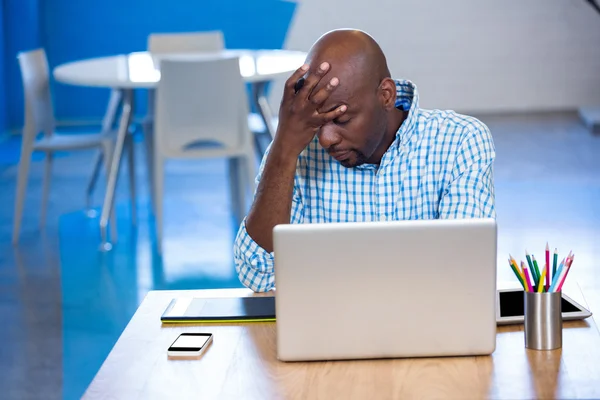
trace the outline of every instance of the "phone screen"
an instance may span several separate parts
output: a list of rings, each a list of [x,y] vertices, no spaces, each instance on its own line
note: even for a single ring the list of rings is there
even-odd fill
[[[170,347],[168,351],[197,351],[201,349],[207,342],[211,336],[211,334],[181,334]]]

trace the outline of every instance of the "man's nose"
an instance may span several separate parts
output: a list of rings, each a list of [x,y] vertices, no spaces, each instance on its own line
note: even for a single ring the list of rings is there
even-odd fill
[[[337,127],[334,123],[330,122],[322,126],[317,134],[320,145],[324,148],[327,149],[340,143],[342,138],[337,131]]]

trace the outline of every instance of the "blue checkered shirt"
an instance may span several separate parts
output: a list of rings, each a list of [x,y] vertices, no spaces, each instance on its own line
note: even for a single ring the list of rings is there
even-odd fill
[[[315,138],[298,158],[296,170],[290,223],[322,223],[424,219],[495,218],[493,171],[495,150],[490,130],[479,120],[450,111],[419,109],[417,87],[408,80],[396,81],[397,91],[396,107],[409,112],[397,133],[394,141],[382,158],[380,165],[366,164],[353,168],[345,168],[327,153]],[[267,291],[275,287],[274,270],[274,255],[261,248],[247,233],[244,220],[239,229],[234,246],[234,256],[237,272],[241,283],[255,291]],[[264,157],[257,178],[259,182],[264,163]]]

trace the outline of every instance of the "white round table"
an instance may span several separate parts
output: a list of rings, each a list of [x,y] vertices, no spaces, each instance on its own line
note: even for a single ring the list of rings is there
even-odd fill
[[[142,52],[83,60],[67,63],[56,67],[53,72],[54,78],[58,81],[73,85],[99,87],[122,88],[154,88],[160,80],[160,59],[167,59],[212,60],[222,58],[239,57],[240,63],[240,71],[246,82],[252,83],[259,82],[266,82],[275,78],[286,76],[301,66],[306,57],[306,53],[302,52],[282,50],[224,50],[220,52],[152,55],[147,52]]]
[[[251,83],[254,103],[262,118],[268,133],[273,138],[275,131],[272,122],[272,114],[265,93],[265,85],[274,78],[287,77],[304,63],[307,53],[284,50],[232,50],[228,49],[218,52],[154,55],[147,52],[142,52],[76,61],[57,66],[53,72],[54,79],[62,83],[79,86],[112,88],[121,92],[121,114],[116,142],[111,164],[107,186],[100,222],[102,249],[110,249],[107,230],[108,220],[114,204],[114,195],[124,142],[134,112],[133,89],[154,89],[160,80],[160,59],[195,60],[212,60],[222,58],[239,57],[240,72],[246,82]],[[115,121],[118,107],[109,107],[106,121]]]

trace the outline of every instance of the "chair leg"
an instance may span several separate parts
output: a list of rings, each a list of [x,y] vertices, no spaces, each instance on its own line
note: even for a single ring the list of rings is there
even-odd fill
[[[236,225],[240,224],[244,217],[245,211],[245,191],[240,178],[240,169],[242,164],[240,158],[241,157],[232,157],[228,159],[229,174],[229,178],[232,212]]]
[[[135,151],[134,146],[134,140],[131,134],[128,138],[127,148],[128,154],[128,163],[129,185],[131,201],[131,219],[133,226],[137,225],[137,215],[136,192],[135,169],[135,160],[134,155]]]
[[[21,152],[18,171],[17,188],[15,202],[14,220],[13,229],[13,244],[17,244],[19,239],[26,191],[31,160],[31,154],[33,150],[33,140],[27,140],[28,135],[24,129],[23,136],[23,140],[21,148]]]
[[[87,212],[88,216],[93,216],[94,214],[92,211],[92,198],[99,175],[100,170],[104,157],[103,151],[102,150],[98,152],[91,177],[86,190],[86,204]]]
[[[103,146],[103,156],[106,173],[106,178],[108,183],[112,161],[113,154],[114,150],[114,144],[111,142],[106,142]],[[116,243],[118,236],[118,229],[117,225],[115,207],[111,211],[109,224],[111,237],[113,243]]]
[[[164,161],[161,156],[157,153],[155,148],[154,158],[153,156],[154,166],[153,178],[154,180],[153,184],[154,192],[154,209],[157,250],[158,254],[162,254],[163,226],[163,197],[164,175]]]
[[[148,181],[150,194],[151,206],[152,211],[154,212],[155,205],[155,201],[154,196],[155,196],[154,185],[154,161],[154,145],[153,126],[151,122],[147,122],[149,123],[144,123],[144,141],[146,157],[147,167]]]
[[[49,195],[51,175],[53,160],[53,154],[50,152],[46,152],[44,172],[43,185],[43,189],[41,209],[40,218],[40,229],[43,229],[45,227],[47,211],[47,207]]]

